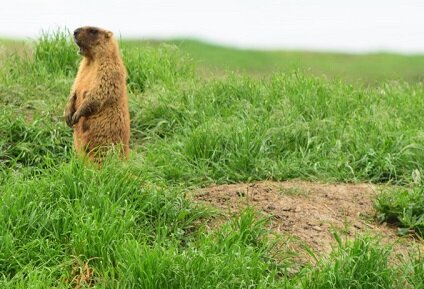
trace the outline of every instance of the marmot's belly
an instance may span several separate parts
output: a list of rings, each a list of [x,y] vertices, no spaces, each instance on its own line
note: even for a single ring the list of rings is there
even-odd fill
[[[119,144],[128,145],[129,139],[129,133],[130,129],[129,124],[129,119],[128,115],[121,111],[110,111],[108,112],[102,112],[87,118],[81,118],[74,132],[76,137],[83,146],[88,146],[91,148],[112,144]]]

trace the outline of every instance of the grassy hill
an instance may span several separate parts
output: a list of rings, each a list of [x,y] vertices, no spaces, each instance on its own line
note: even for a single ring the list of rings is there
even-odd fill
[[[195,60],[202,75],[216,77],[227,71],[236,71],[255,76],[269,75],[278,72],[289,72],[295,70],[299,70],[309,75],[326,76],[330,78],[338,78],[354,82],[361,82],[369,84],[373,84],[379,81],[398,80],[413,82],[422,81],[424,73],[424,55],[404,55],[388,53],[350,54],[306,51],[285,51],[281,50],[267,51],[260,50],[238,49],[210,44],[193,40],[174,40],[166,42],[177,46],[183,51],[191,55]]]
[[[269,231],[268,220],[252,209],[248,209],[212,229],[205,225],[218,213],[193,201],[189,196],[193,189],[213,184],[296,179],[326,182],[367,182],[392,186],[376,202],[380,218],[400,226],[404,233],[413,232],[423,236],[422,165],[424,161],[424,89],[419,81],[421,57],[384,55],[358,56],[326,55],[298,52],[240,51],[184,41],[179,43],[180,49],[172,45],[124,41],[121,45],[129,76],[128,82],[132,125],[132,157],[127,163],[110,157],[101,170],[86,166],[73,155],[72,132],[65,124],[62,115],[79,59],[74,45],[66,34],[59,33],[42,37],[33,44],[26,56],[7,52],[1,60],[0,83],[0,288],[400,288],[419,288],[423,286],[424,259],[417,253],[398,258],[390,246],[369,235],[356,236],[351,242],[342,240],[339,233],[333,234],[338,245],[328,257],[320,257],[309,250],[312,262],[299,262],[282,237]],[[199,75],[196,61],[204,71],[212,65],[220,77]],[[235,74],[227,73],[226,68],[240,70]],[[363,80],[375,83],[368,87],[363,85]],[[386,82],[398,78],[408,82]],[[251,78],[250,73],[268,76]],[[286,62],[291,57],[295,70]],[[354,81],[333,80],[334,76]]]

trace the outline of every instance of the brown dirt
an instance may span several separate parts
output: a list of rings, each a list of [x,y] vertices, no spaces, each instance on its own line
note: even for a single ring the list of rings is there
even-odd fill
[[[221,216],[209,221],[209,226],[213,228],[220,225],[230,216],[238,214],[243,208],[252,207],[270,218],[272,230],[278,234],[295,237],[318,254],[326,254],[330,252],[332,247],[336,242],[333,235],[334,228],[344,237],[350,238],[362,233],[368,233],[382,238],[383,242],[396,243],[402,248],[401,253],[406,253],[405,248],[416,242],[412,237],[401,238],[396,235],[396,228],[377,223],[375,219],[375,212],[373,208],[374,197],[379,191],[378,187],[368,184],[327,184],[298,181],[280,182],[272,182],[266,181],[252,184],[222,185],[199,189],[193,196],[196,201],[216,207],[222,212]]]

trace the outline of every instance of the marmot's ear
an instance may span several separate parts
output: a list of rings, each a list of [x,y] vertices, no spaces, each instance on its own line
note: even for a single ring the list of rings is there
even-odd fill
[[[113,35],[114,34],[110,31],[107,31],[106,34],[106,38],[111,38]]]

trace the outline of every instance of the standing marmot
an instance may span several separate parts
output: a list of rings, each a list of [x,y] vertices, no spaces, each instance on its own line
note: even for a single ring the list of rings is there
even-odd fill
[[[75,80],[71,90],[70,97],[65,110],[65,119],[67,124],[74,129],[74,145],[78,154],[87,155],[92,159],[99,160],[110,147],[118,147],[125,157],[129,157],[130,120],[128,108],[128,100],[126,86],[126,70],[121,58],[117,42],[114,38],[112,32],[94,27],[81,27],[74,31],[75,42],[80,48],[79,52],[83,57]]]

